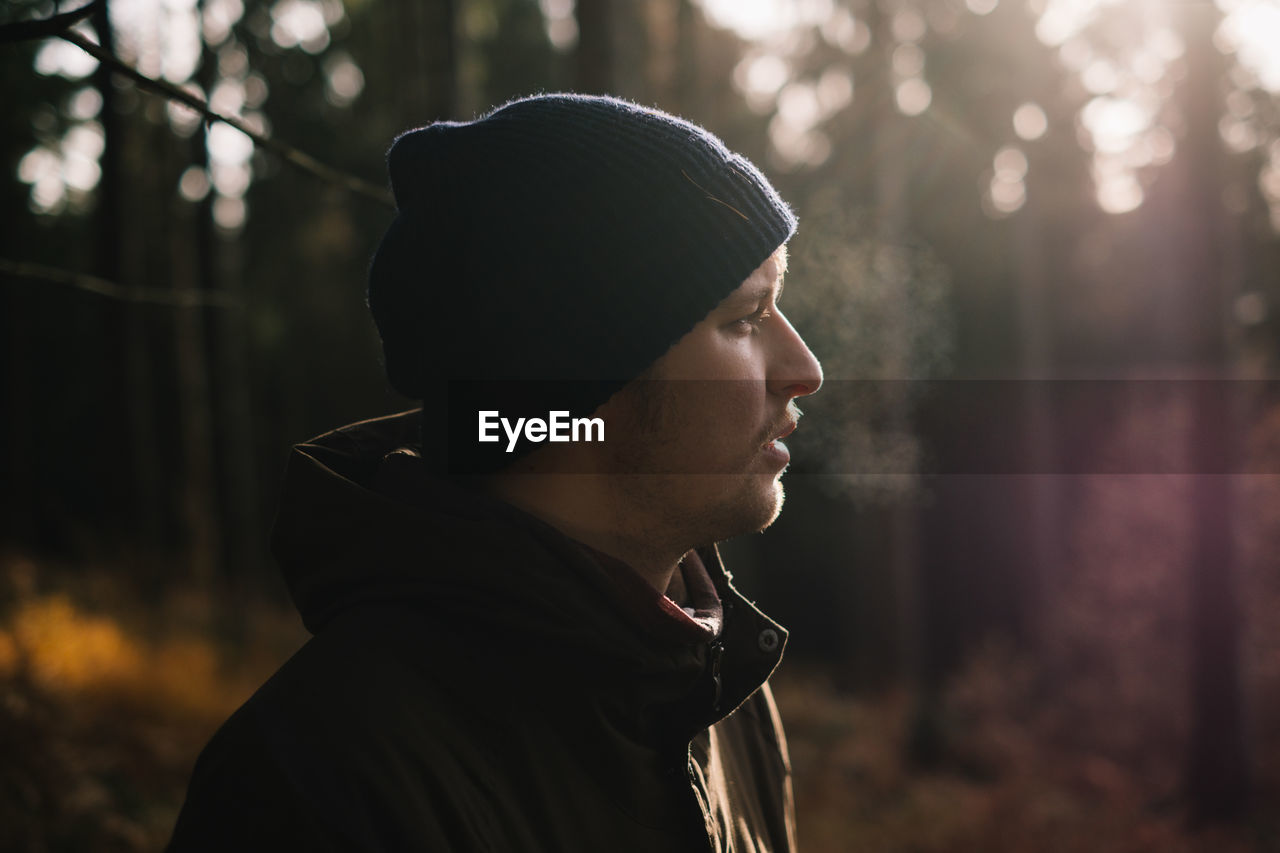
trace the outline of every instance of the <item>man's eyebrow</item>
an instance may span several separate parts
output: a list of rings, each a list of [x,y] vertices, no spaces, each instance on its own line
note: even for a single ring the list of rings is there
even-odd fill
[[[771,296],[776,300],[781,298],[785,284],[785,269],[779,271],[777,276],[772,283],[753,289],[752,293],[757,300],[762,300]]]
[[[736,308],[754,305],[766,301],[771,297],[776,300],[781,297],[783,286],[782,278],[780,275],[774,284],[761,285],[747,290],[738,290],[726,297],[724,304]]]

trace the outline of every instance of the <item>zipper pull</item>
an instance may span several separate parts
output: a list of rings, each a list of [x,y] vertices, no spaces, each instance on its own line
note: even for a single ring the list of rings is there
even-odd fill
[[[722,640],[718,638],[711,643],[709,650],[709,667],[713,688],[713,701],[712,710],[717,713],[721,704],[722,692],[721,665],[724,649]]]

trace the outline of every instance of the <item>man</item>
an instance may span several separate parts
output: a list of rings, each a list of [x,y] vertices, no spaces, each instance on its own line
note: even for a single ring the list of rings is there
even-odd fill
[[[757,169],[702,129],[669,115],[611,98],[553,95],[515,101],[472,123],[437,123],[399,137],[387,157],[398,210],[371,266],[369,296],[393,387],[424,402],[422,410],[353,425],[294,449],[273,544],[312,639],[226,723],[199,758],[171,850],[779,851],[795,848],[786,744],[766,681],[781,657],[786,633],[733,590],[714,543],[771,524],[782,504],[781,475],[790,457],[780,440],[796,426],[794,399],[819,389],[821,368],[777,306],[794,217]]]

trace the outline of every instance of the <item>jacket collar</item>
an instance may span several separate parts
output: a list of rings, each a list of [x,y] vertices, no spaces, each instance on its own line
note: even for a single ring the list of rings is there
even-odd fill
[[[675,705],[682,736],[692,734],[732,711],[765,681],[781,658],[787,632],[739,595],[713,546],[687,556],[684,576],[696,603],[692,618],[623,563],[595,552],[519,509],[423,472],[421,460],[403,448],[419,434],[417,410],[342,427],[296,447],[287,468],[281,506],[273,534],[273,548],[307,628],[315,632],[349,608],[384,602],[421,607],[443,626],[469,638],[480,655],[490,654],[512,672],[535,659],[539,678],[591,679],[623,706],[640,700],[670,724]]]

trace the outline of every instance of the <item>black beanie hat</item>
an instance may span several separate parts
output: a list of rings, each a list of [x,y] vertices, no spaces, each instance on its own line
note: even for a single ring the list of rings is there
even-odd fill
[[[382,339],[389,382],[403,395],[427,401],[423,442],[445,442],[451,472],[494,471],[513,461],[504,444],[477,443],[477,411],[482,408],[544,417],[554,409],[585,417],[665,352],[794,234],[796,218],[758,169],[709,132],[665,112],[609,97],[556,94],[515,100],[472,122],[439,122],[398,136],[387,156],[398,212],[377,250],[370,271],[368,302]]]

